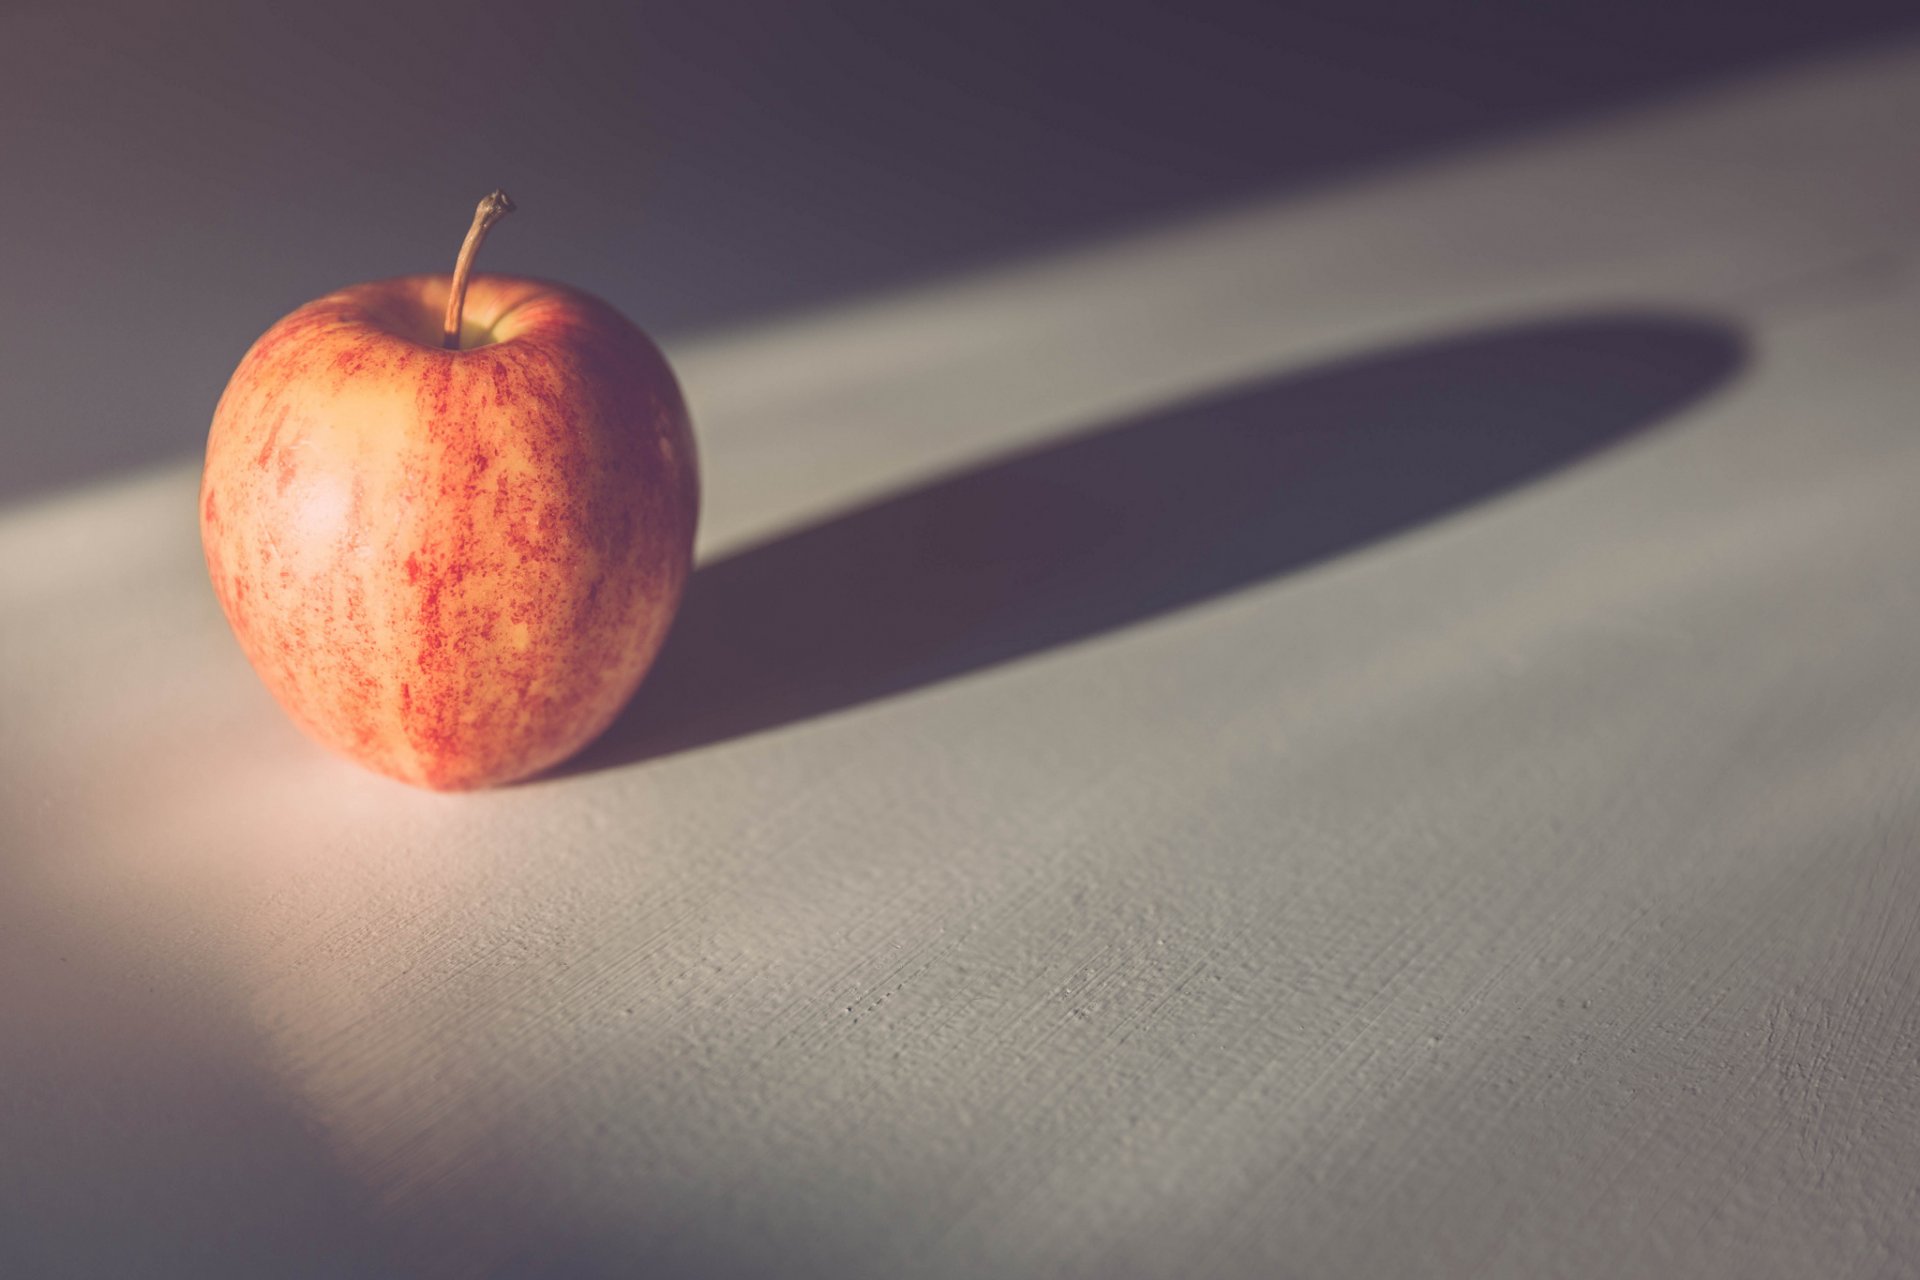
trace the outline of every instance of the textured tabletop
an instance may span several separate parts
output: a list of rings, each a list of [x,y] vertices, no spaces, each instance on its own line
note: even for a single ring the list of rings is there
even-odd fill
[[[611,735],[561,775],[481,795],[432,796],[365,774],[304,741],[246,668],[203,577],[190,464],[163,465],[0,509],[0,1239],[14,1275],[1547,1276],[1888,1276],[1920,1273],[1920,300],[1920,52],[1893,47],[1797,65],[1271,200],[1251,200],[669,344],[697,421],[708,492],[699,574],[666,659]]]

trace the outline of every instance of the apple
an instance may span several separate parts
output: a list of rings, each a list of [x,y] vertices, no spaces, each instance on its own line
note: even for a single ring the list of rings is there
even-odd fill
[[[661,647],[689,576],[698,503],[697,464],[686,405],[666,360],[647,336],[610,305],[574,288],[535,280],[470,274],[482,238],[513,205],[500,191],[482,201],[452,275],[417,275],[354,285],[301,306],[268,329],[243,357],[213,413],[200,496],[201,536],[213,587],[246,656],[289,715],[320,743],[390,777],[441,791],[477,788],[524,778],[562,761],[600,733],[629,699]]]

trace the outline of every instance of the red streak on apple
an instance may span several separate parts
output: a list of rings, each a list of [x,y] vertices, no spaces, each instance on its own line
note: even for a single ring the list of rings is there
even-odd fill
[[[699,493],[694,446],[684,401],[666,361],[648,338],[610,306],[576,289],[496,275],[470,281],[460,350],[441,349],[439,327],[451,277],[411,276],[354,286],[307,304],[272,326],[244,357],[214,411],[201,494],[202,539],[214,588],[244,652],[281,704],[318,741],[384,774],[438,790],[473,789],[529,776],[563,760],[600,733],[629,699],[661,646],[689,575]]]

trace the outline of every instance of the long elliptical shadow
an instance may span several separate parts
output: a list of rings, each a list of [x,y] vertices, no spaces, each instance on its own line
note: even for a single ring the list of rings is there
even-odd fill
[[[568,773],[615,767],[785,725],[962,675],[1184,607],[1341,554],[1507,489],[1654,424],[1726,381],[1746,360],[1739,331],[1713,320],[1648,314],[1607,314],[1524,324],[1376,354],[1190,403],[1011,455],[739,552],[698,569],[668,646],[634,702]]]

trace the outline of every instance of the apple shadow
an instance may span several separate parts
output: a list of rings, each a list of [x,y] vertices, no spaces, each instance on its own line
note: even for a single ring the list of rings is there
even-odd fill
[[[1195,604],[1350,551],[1511,488],[1660,422],[1730,379],[1748,359],[1740,331],[1711,318],[1611,312],[1531,322],[1374,354],[1201,399],[1013,454],[724,557],[697,570],[670,640],[640,692],[600,740],[555,773],[565,775],[621,766],[783,726],[960,676]]]

